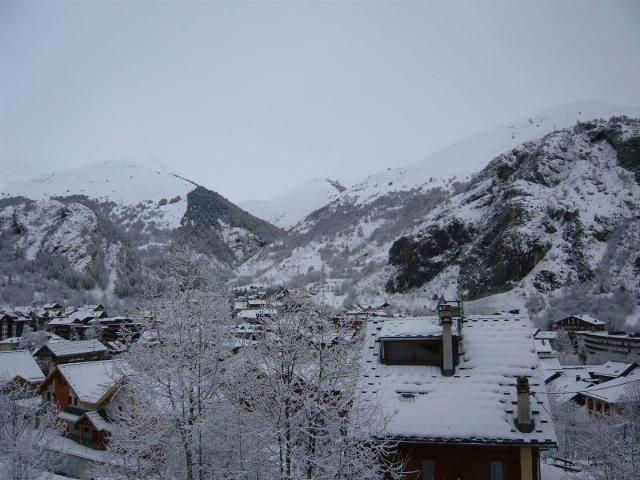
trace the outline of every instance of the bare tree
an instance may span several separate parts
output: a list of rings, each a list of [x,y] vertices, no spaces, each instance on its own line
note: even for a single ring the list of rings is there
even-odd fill
[[[4,464],[3,478],[14,480],[30,480],[43,471],[56,469],[60,464],[60,455],[46,447],[54,438],[62,432],[62,425],[58,422],[55,411],[48,405],[41,405],[39,397],[33,397],[34,393],[32,387],[26,384],[4,384],[0,392],[0,456]]]
[[[105,467],[127,478],[145,478],[199,480],[222,477],[219,467],[227,453],[222,443],[226,400],[223,396],[221,386],[227,373],[225,365],[231,350],[227,342],[229,314],[228,300],[215,280],[215,272],[211,269],[207,259],[187,249],[174,252],[159,284],[150,292],[142,310],[150,312],[141,321],[145,324],[147,335],[153,342],[136,342],[123,357],[132,370],[121,394],[121,408],[115,419],[115,424],[108,448],[117,466]]]
[[[584,408],[572,402],[552,404],[556,429],[558,434],[559,454],[563,457],[579,461],[593,480],[636,480],[640,474],[640,387],[636,384],[627,385],[625,398],[621,403],[622,407],[613,407],[606,413],[587,414]]]
[[[276,478],[290,480],[295,478],[320,479],[382,478],[399,474],[401,466],[389,461],[393,452],[393,445],[382,442],[375,443],[365,434],[360,422],[367,420],[364,410],[354,410],[355,383],[358,371],[361,342],[354,331],[349,327],[333,323],[322,309],[306,302],[289,299],[276,317],[267,323],[267,336],[253,348],[244,349],[238,357],[243,363],[243,374],[235,386],[251,432],[260,438],[261,472],[252,472],[252,478]]]

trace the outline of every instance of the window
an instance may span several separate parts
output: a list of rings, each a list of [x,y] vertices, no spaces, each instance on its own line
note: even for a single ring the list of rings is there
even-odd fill
[[[421,480],[435,480],[435,467],[433,459],[423,459],[421,466]]]
[[[442,357],[440,343],[431,342],[433,343],[416,343],[415,350],[415,358],[416,362],[422,364],[439,365]]]
[[[51,401],[51,392],[47,392],[47,401]]]
[[[70,396],[68,398],[68,404],[71,405],[72,405],[73,398]]]
[[[384,363],[393,364],[411,364],[441,366],[442,362],[442,345],[440,337],[432,340],[387,340],[382,342],[382,359]],[[454,361],[457,363],[457,338],[454,337],[453,346]]]
[[[490,465],[490,479],[493,480],[504,480],[504,470],[503,463],[501,462],[491,462]]]
[[[384,342],[384,360],[393,363],[413,363],[414,359],[413,346],[410,342],[395,342]]]

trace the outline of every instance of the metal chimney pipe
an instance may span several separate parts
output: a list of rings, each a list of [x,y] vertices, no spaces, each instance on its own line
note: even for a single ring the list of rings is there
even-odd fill
[[[534,427],[534,423],[531,412],[530,391],[528,378],[524,376],[519,376],[517,379],[516,390],[517,388],[517,400],[518,414],[516,422],[516,426],[520,432],[529,433],[533,431]]]
[[[454,375],[455,371],[453,355],[453,342],[452,335],[453,313],[450,305],[444,304],[438,305],[438,310],[441,321],[442,329],[442,371],[443,375],[448,376]]]

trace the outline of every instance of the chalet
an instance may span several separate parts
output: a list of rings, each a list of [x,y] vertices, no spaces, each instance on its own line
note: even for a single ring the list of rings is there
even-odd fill
[[[250,323],[242,323],[235,325],[232,329],[233,336],[239,339],[256,341],[264,338],[265,332],[262,326]]]
[[[273,308],[250,308],[239,311],[236,315],[236,319],[243,322],[254,323],[259,323],[272,318],[277,314],[277,309]]]
[[[26,337],[22,336],[18,337],[13,337],[0,341],[0,351],[8,351],[20,349],[32,349],[33,347],[32,343],[40,343],[40,341],[49,341],[62,340],[61,337],[51,333],[40,330],[36,332],[30,337]]]
[[[579,314],[575,315],[571,315],[562,319],[555,321],[552,325],[553,330],[563,330],[568,332],[587,331],[604,331],[606,328],[606,323],[602,321],[585,314]]]
[[[14,351],[0,352],[0,386],[5,386],[8,384],[28,384],[35,387],[44,379],[44,374],[28,350],[16,350]]]
[[[4,311],[0,312],[0,340],[4,340],[13,337],[17,337],[21,336],[25,326],[32,324],[32,317],[25,315],[23,311],[17,311]]]
[[[39,330],[46,329],[50,321],[55,318],[61,316],[63,308],[60,304],[56,303],[48,303],[41,307],[35,309],[32,316],[34,321],[34,329]]]
[[[39,387],[39,391],[44,401],[53,402],[58,409],[60,419],[65,422],[66,428],[65,432],[66,436],[84,445],[94,449],[104,449],[110,429],[109,418],[113,416],[115,409],[121,408],[121,400],[117,396],[125,380],[125,376],[129,369],[125,362],[113,360],[76,363],[58,365],[44,380]]]
[[[59,340],[48,342],[34,352],[34,356],[45,373],[50,373],[57,365],[76,362],[100,360],[104,359],[108,349],[104,344],[97,340],[72,341],[68,340]]]
[[[139,337],[139,333],[140,327],[138,323],[134,322],[131,318],[123,316],[118,316],[114,317],[109,317],[95,318],[89,321],[89,326],[94,326],[97,330],[97,335],[105,342],[113,342],[121,340],[125,338],[136,339]]]
[[[358,384],[358,404],[369,405],[379,409],[374,418],[385,419],[372,425],[374,437],[398,442],[400,452],[407,460],[407,480],[437,480],[475,479],[486,480],[533,480],[539,478],[540,450],[556,447],[556,439],[545,387],[541,379],[529,321],[526,316],[509,314],[463,317],[460,302],[439,304],[439,317],[371,318],[367,324],[362,367]]]
[[[345,318],[353,320],[365,320],[371,317],[388,317],[392,316],[390,312],[390,304],[386,302],[379,305],[369,305],[365,306],[357,304],[344,312]]]
[[[640,369],[634,367],[628,374],[600,383],[591,386],[583,390],[578,396],[579,403],[583,404],[590,415],[599,414],[607,414],[615,412],[621,412],[630,403],[638,400],[631,394],[629,385],[640,382]]]
[[[86,305],[78,309],[73,309],[67,308],[60,317],[56,317],[48,323],[49,330],[58,335],[66,339],[79,338],[83,338],[85,333],[90,327],[90,321],[107,317],[107,314],[102,305]]]
[[[553,391],[559,403],[573,402],[584,407],[589,414],[607,414],[614,411],[619,412],[624,409],[626,403],[630,402],[628,385],[640,381],[640,369],[636,364],[632,363],[609,361],[602,365],[595,365],[565,366],[558,369],[554,375],[546,380],[549,391]]]
[[[60,314],[62,312],[63,308],[59,303],[52,302],[44,305],[43,306],[44,311],[49,312],[52,316],[56,316]]]

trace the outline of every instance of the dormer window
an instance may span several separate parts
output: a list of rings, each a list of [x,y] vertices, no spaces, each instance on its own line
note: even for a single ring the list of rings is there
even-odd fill
[[[442,352],[442,346],[439,340],[422,340],[387,340],[382,342],[382,357],[383,363],[390,364],[404,364],[433,365],[438,366],[441,364]]]
[[[381,339],[381,345],[380,354],[381,362],[385,364],[406,365],[417,365],[442,366],[442,337],[438,337],[427,339]],[[458,349],[458,338],[453,336],[453,352],[454,364],[457,365]]]
[[[380,361],[385,364],[406,365],[423,365],[434,366],[444,368],[443,361],[444,348],[443,335],[444,329],[437,319],[416,317],[418,318],[405,318],[401,320],[385,320],[378,338],[380,345]],[[450,340],[453,365],[457,364],[458,348],[459,339],[456,324],[447,330],[451,336]]]

